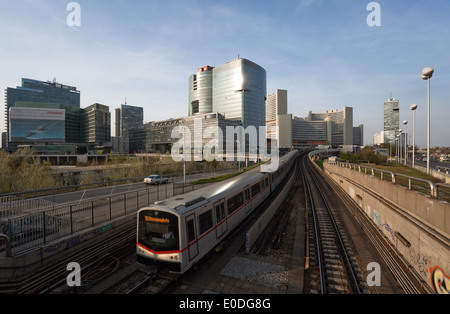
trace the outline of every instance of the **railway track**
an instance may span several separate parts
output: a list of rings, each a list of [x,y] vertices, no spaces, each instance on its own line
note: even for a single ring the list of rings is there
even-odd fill
[[[424,294],[433,293],[419,275],[414,273],[412,267],[405,262],[397,253],[378,229],[366,216],[360,209],[359,207],[342,188],[331,180],[329,180],[330,184],[353,218],[363,230],[367,237],[376,249],[395,278],[405,293],[410,294]],[[378,198],[380,202],[387,202],[377,195],[367,190],[367,192]],[[357,184],[355,181],[353,184]],[[361,185],[360,187],[364,189]]]
[[[301,170],[305,188],[306,200],[308,207],[307,216],[307,254],[306,269],[308,272],[308,280],[305,293],[312,293],[328,294],[332,293],[347,294],[357,294],[368,293],[368,290],[348,239],[346,233],[339,220],[339,216],[335,213],[326,196],[322,191],[323,178],[317,173],[305,154],[301,161]]]

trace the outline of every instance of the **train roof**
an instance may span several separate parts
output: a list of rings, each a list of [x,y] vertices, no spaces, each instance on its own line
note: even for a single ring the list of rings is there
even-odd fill
[[[276,171],[278,167],[284,164],[285,163],[298,153],[298,151],[297,150],[293,150],[289,152],[280,157],[278,165],[272,165],[271,162],[268,164],[268,166],[267,170],[263,171],[260,172],[269,173]]]
[[[181,214],[190,210],[191,207],[196,204],[200,206],[209,202],[212,197],[220,197],[221,194],[229,193],[233,190],[239,190],[253,182],[259,178],[264,178],[263,174],[259,172],[247,172],[247,173],[239,175],[221,182],[214,183],[198,190],[196,190],[180,195],[174,196],[164,200],[155,202],[151,207],[168,208],[175,209]]]
[[[267,173],[262,172],[259,167],[221,182],[214,183],[198,190],[196,190],[180,195],[174,196],[170,198],[156,202],[149,206],[162,209],[173,209],[182,214],[191,210],[194,205],[200,206],[209,202],[213,198],[217,199],[221,195],[232,192],[233,190],[238,191],[242,190],[246,186],[255,182],[255,180],[262,179]],[[280,158],[279,166],[287,162],[287,160],[297,153],[297,151],[293,151],[281,157]]]

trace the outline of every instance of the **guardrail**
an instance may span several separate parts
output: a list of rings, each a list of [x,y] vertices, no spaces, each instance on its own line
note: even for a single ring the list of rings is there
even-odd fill
[[[93,200],[88,200],[74,204],[58,205],[51,209],[42,210],[38,212],[28,213],[13,216],[6,219],[0,219],[0,256],[10,257],[58,239],[101,224],[137,211],[141,207],[147,206],[159,200],[164,199],[198,189],[205,185],[200,185],[178,183],[174,183],[172,189],[168,189],[168,185],[158,185],[154,187],[147,187],[143,189],[109,196]]]
[[[439,183],[435,183],[429,180],[414,177],[368,166],[364,166],[359,164],[354,164],[346,162],[335,161],[333,162],[329,162],[330,164],[334,164],[342,167],[379,177],[382,180],[387,180],[392,182],[392,183],[401,185],[406,187],[410,190],[414,190],[429,195],[433,198],[448,201],[450,201],[450,184]]]
[[[447,167],[437,166],[436,169],[438,172],[448,175],[450,175],[450,168]]]

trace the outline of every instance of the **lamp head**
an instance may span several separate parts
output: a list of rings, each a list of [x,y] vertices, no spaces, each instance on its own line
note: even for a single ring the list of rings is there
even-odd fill
[[[434,72],[434,68],[430,67],[427,67],[422,70],[422,77],[424,80],[428,79],[432,77]]]
[[[410,110],[414,110],[413,111],[417,109],[418,105],[417,104],[413,104],[410,106]]]

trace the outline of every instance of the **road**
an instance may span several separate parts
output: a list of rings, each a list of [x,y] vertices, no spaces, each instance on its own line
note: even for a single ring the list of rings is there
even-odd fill
[[[140,182],[135,183],[91,189],[59,194],[50,195],[40,198],[57,204],[64,204],[80,202],[90,199],[96,199],[113,195],[126,193],[147,188],[146,183]],[[238,171],[235,169],[212,173],[210,172],[188,175],[186,177],[186,182],[188,183],[197,179],[206,178],[219,174],[221,175]],[[151,186],[150,189],[154,189],[155,194],[158,188],[163,194],[167,191],[173,191],[173,183],[179,184],[183,182],[183,176],[170,179],[168,184],[157,186]]]

